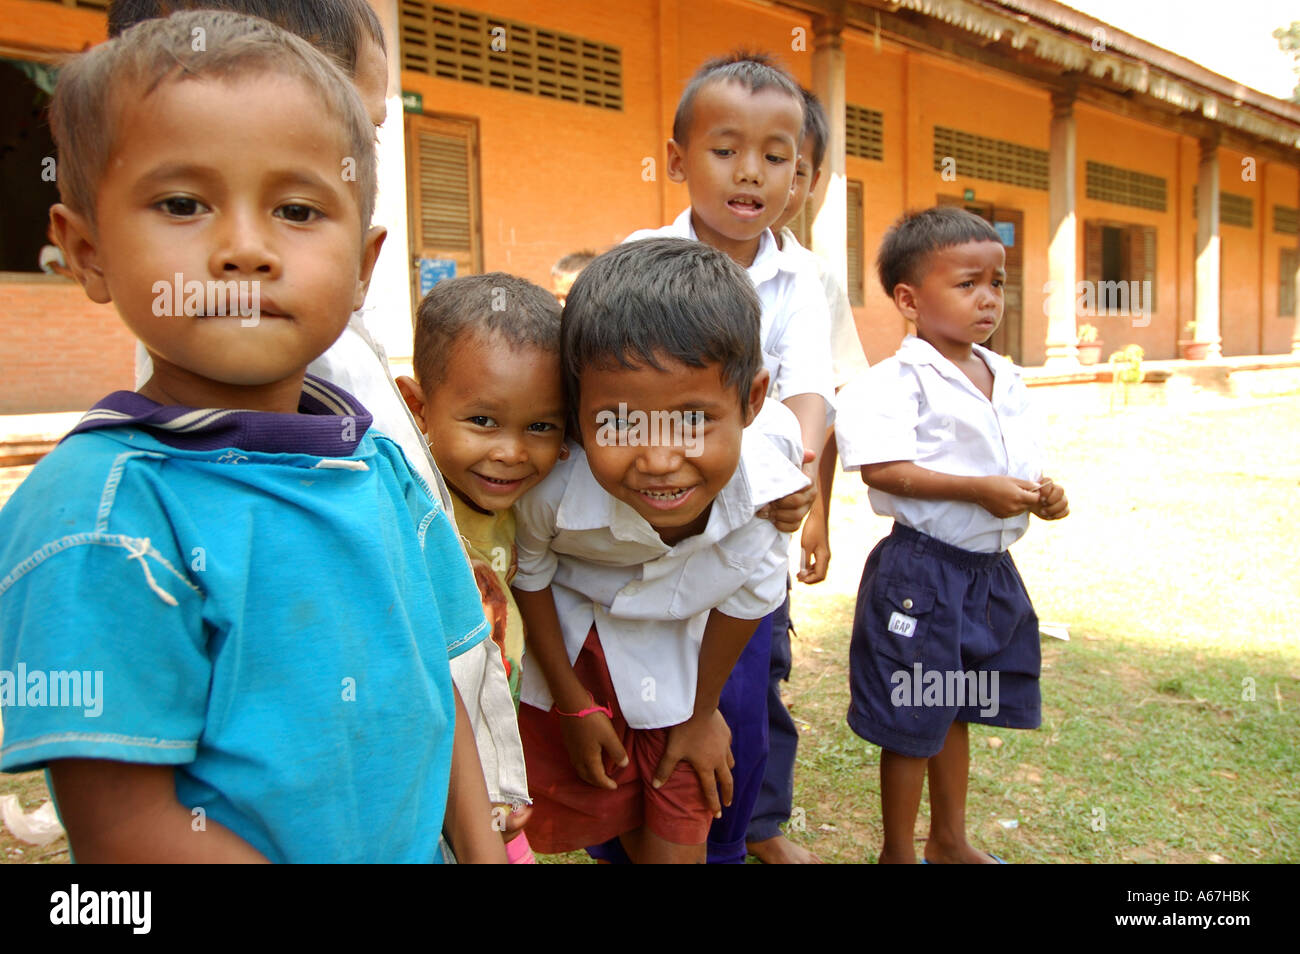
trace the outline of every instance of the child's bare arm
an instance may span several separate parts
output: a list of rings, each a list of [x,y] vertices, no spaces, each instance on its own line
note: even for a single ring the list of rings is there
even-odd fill
[[[825,446],[827,435],[826,421],[827,411],[826,401],[821,395],[814,393],[795,394],[781,402],[793,412],[798,421],[803,447],[818,452]],[[803,464],[803,471],[815,485],[818,479],[818,456]]]
[[[456,717],[450,783],[443,829],[459,863],[506,863],[504,844],[499,833],[493,826],[494,814],[489,799],[472,727],[458,690],[453,689],[455,695]]]
[[[837,459],[837,446],[834,430],[828,433],[826,442],[819,459],[818,484],[817,498],[801,538],[802,565],[798,575],[800,582],[810,585],[823,581],[827,576],[831,554],[829,544],[829,512]]]
[[[679,761],[688,761],[696,771],[710,807],[716,817],[721,815],[721,806],[731,804],[733,785],[731,770],[735,763],[730,750],[730,730],[717,708],[722,688],[759,621],[730,617],[715,609],[710,612],[701,644],[694,712],[688,720],[670,728],[665,753],[655,771],[654,784],[656,788],[667,780]]]
[[[535,592],[512,588],[524,625],[529,664],[539,668],[550,690],[556,707],[562,712],[578,713],[592,705],[593,697],[577,677],[569,661],[551,589],[547,588]],[[613,790],[618,785],[605,773],[603,755],[608,753],[614,764],[621,767],[627,764],[628,759],[609,718],[602,713],[592,713],[584,717],[564,718],[565,743],[570,759],[580,778],[592,785]]]
[[[196,825],[196,816],[176,799],[173,767],[92,759],[65,759],[49,763],[51,779],[75,859],[81,863],[265,863],[267,859],[236,834],[211,819],[204,818],[201,826]]]
[[[861,469],[863,481],[873,488],[898,496],[920,499],[953,500],[975,503],[996,517],[1009,518],[1031,510],[1039,501],[1039,485],[1029,481],[1002,475],[971,477],[946,474],[929,470],[909,461],[892,461],[865,465]]]

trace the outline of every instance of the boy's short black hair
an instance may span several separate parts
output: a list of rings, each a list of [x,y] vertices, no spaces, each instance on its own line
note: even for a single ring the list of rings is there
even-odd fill
[[[761,305],[749,275],[726,254],[702,242],[678,238],[653,238],[623,244],[595,259],[575,280],[562,315],[561,352],[566,394],[571,414],[577,412],[580,375],[590,366],[652,367],[664,371],[659,359],[669,358],[696,369],[719,363],[724,382],[738,391],[742,408],[746,406],[752,381],[763,367],[760,340]]]
[[[532,347],[553,353],[560,349],[560,307],[551,293],[522,278],[501,272],[448,279],[438,282],[419,304],[416,317],[413,353],[413,367],[417,382],[426,395],[444,378],[448,359],[455,343],[467,334],[496,335],[515,348]]]
[[[924,210],[907,212],[886,232],[877,257],[877,269],[881,284],[887,296],[892,298],[897,284],[918,285],[923,277],[927,257],[935,251],[974,241],[991,241],[1001,243],[998,233],[987,221],[975,214],[956,206],[936,206]]]
[[[824,108],[815,94],[807,89],[801,89],[804,108],[804,124],[802,132],[802,140],[811,136],[813,141],[812,172],[814,176],[824,162],[829,140],[829,122]]]
[[[804,99],[800,87],[772,56],[765,53],[739,50],[724,57],[712,59],[704,63],[688,83],[679,101],[673,123],[672,138],[681,146],[686,146],[693,117],[694,102],[700,91],[709,84],[728,81],[740,83],[753,94],[768,88],[775,88],[791,97],[802,106]]]
[[[304,39],[333,59],[350,77],[355,75],[362,40],[367,36],[387,53],[382,26],[375,12],[365,0],[111,0],[107,16],[108,36],[112,38],[143,20],[166,17],[178,11],[219,10],[260,17]]]
[[[551,273],[553,277],[574,272],[579,272],[597,257],[597,253],[589,248],[571,253],[562,257],[552,266]]]

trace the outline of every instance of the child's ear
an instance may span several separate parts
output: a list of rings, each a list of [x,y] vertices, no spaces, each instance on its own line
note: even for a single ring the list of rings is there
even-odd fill
[[[753,421],[761,410],[765,400],[770,381],[770,373],[763,367],[755,376],[752,382],[745,407],[746,412],[744,426],[748,427]]]
[[[567,442],[562,443],[558,455],[560,460],[568,460],[570,453]]]
[[[376,262],[387,235],[387,230],[382,226],[373,226],[367,232],[363,240],[362,258],[359,272],[357,288],[354,298],[353,311],[359,310],[363,305]]]
[[[51,229],[55,242],[63,252],[67,265],[92,301],[102,304],[110,303],[111,298],[100,262],[98,241],[94,230],[86,218],[62,203],[58,203],[50,207]]]
[[[422,433],[427,434],[427,430],[424,415],[425,406],[424,395],[417,382],[410,376],[403,375],[396,378],[396,384],[408,408],[411,412]]]
[[[675,183],[681,184],[686,182],[686,176],[684,166],[684,148],[673,139],[667,141],[667,163],[666,174],[669,180]]]
[[[896,307],[905,318],[915,323],[918,312],[916,297],[917,290],[914,286],[901,282],[895,285],[893,296]]]
[[[820,181],[822,172],[822,168],[818,168],[813,171],[811,179],[808,193],[810,197],[814,195]]]

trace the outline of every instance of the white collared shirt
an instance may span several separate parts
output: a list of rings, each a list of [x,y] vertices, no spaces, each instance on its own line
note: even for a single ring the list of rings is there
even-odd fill
[[[736,618],[759,620],[780,606],[785,597],[789,539],[768,520],[753,516],[759,507],[808,485],[800,469],[802,450],[797,421],[787,407],[768,400],[752,425],[744,430],[738,469],[713,502],[705,530],[670,546],[633,508],[607,493],[596,481],[581,447],[571,446],[571,455],[516,504],[518,569],[512,585],[527,592],[552,587],[569,661],[575,661],[595,622],[622,714],[633,729],[658,728],[680,724],[693,714],[701,640],[711,609]],[[554,701],[540,670],[524,661],[520,701],[548,710]]]
[[[834,427],[844,471],[859,470],[863,465],[893,461],[909,461],[934,472],[965,476],[1005,475],[1037,482],[1042,476],[1041,427],[1030,407],[1026,388],[1015,365],[978,344],[972,348],[994,373],[993,400],[987,399],[961,370],[923,339],[909,334],[896,354],[860,375],[839,393],[841,412]],[[954,546],[979,553],[1007,550],[1027,530],[1029,514],[999,519],[977,504],[952,500],[925,500],[895,496],[871,487],[869,497],[874,511]]]
[[[760,238],[757,253],[747,271],[759,296],[761,307],[761,337],[764,365],[771,375],[770,393],[782,401],[804,393],[819,394],[824,400],[827,408],[826,427],[831,426],[834,414],[834,380],[830,341],[830,317],[825,294],[816,272],[799,257],[787,255],[778,248],[770,230],[765,230]],[[628,236],[626,242],[658,237],[672,237],[698,240],[691,221],[691,210],[689,206],[672,224],[658,229],[639,230]]]
[[[848,295],[823,258],[800,244],[792,231],[785,226],[781,230],[781,253],[805,261],[820,281],[828,304],[830,325],[830,344],[835,387],[840,388],[869,366],[860,339]]]

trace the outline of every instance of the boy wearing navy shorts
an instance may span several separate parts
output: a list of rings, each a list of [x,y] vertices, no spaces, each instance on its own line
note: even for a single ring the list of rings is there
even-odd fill
[[[1007,548],[1026,531],[1029,513],[1051,521],[1068,515],[1064,489],[1041,474],[1041,451],[1024,384],[1013,364],[981,346],[1002,319],[1006,253],[993,228],[977,216],[956,208],[934,208],[906,215],[886,234],[877,263],[882,286],[915,329],[893,357],[876,365],[842,390],[836,434],[845,470],[860,470],[875,512],[895,518],[894,528],[867,559],[858,595],[851,645],[849,725],[858,735],[881,746],[882,863],[916,863],[913,832],[924,779],[930,777],[931,824],[923,859],[929,863],[996,863],[998,859],[970,846],[965,835],[969,721],[1017,729],[1040,726],[1038,619]]]

